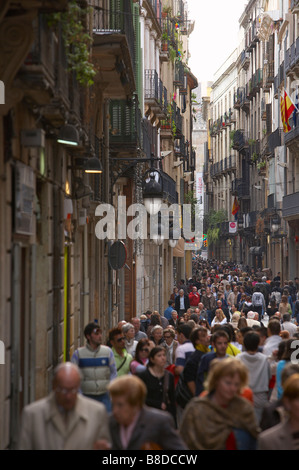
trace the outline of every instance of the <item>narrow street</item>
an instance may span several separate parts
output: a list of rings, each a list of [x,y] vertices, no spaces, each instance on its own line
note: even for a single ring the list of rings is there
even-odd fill
[[[215,0],[213,5],[195,0],[4,0],[0,7],[0,268],[0,450],[35,449],[97,449],[111,452],[103,464],[137,465],[137,459],[129,456],[120,461],[114,451],[146,450],[152,452],[145,464],[197,464],[197,449],[298,449],[299,417],[296,404],[298,400],[299,250],[298,80],[299,46],[299,0]],[[173,451],[171,461],[153,460],[157,450]]]

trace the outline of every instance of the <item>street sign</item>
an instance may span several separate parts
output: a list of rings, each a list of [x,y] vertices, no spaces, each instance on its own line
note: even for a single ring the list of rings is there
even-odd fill
[[[110,246],[108,256],[108,260],[111,268],[115,270],[118,270],[124,267],[126,263],[127,257],[127,250],[125,244],[121,241],[116,241]]]
[[[236,233],[237,231],[237,223],[235,222],[229,222],[229,233]]]

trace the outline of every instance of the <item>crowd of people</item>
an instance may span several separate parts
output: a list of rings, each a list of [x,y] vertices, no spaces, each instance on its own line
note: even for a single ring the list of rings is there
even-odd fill
[[[53,389],[49,397],[24,407],[19,449],[62,448],[106,449],[116,450],[125,449],[210,450],[299,449],[299,359],[296,353],[299,343],[299,279],[281,282],[279,273],[273,278],[263,272],[232,264],[193,257],[193,278],[179,281],[170,294],[168,304],[163,312],[149,311],[127,321],[120,321],[104,339],[99,325],[95,321],[85,326],[86,345],[77,349],[69,363],[60,364],[54,374]]]

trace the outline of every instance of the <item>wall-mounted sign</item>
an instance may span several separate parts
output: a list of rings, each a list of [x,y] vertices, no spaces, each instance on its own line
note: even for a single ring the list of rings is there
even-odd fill
[[[237,223],[235,222],[229,222],[229,233],[236,233],[237,231]]]
[[[34,230],[34,209],[35,187],[35,181],[34,172],[32,168],[20,162],[17,162],[15,168],[15,233],[25,235],[32,235]]]

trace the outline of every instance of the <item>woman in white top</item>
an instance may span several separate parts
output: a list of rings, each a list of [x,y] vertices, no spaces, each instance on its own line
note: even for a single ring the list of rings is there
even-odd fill
[[[122,326],[122,333],[124,334],[125,340],[125,347],[128,353],[132,355],[133,358],[135,358],[135,353],[138,342],[134,339],[135,337],[135,329],[132,323],[127,323]]]
[[[222,309],[216,309],[215,316],[213,319],[211,323],[211,327],[212,327],[218,324],[222,324],[220,325],[227,323],[227,319]]]

